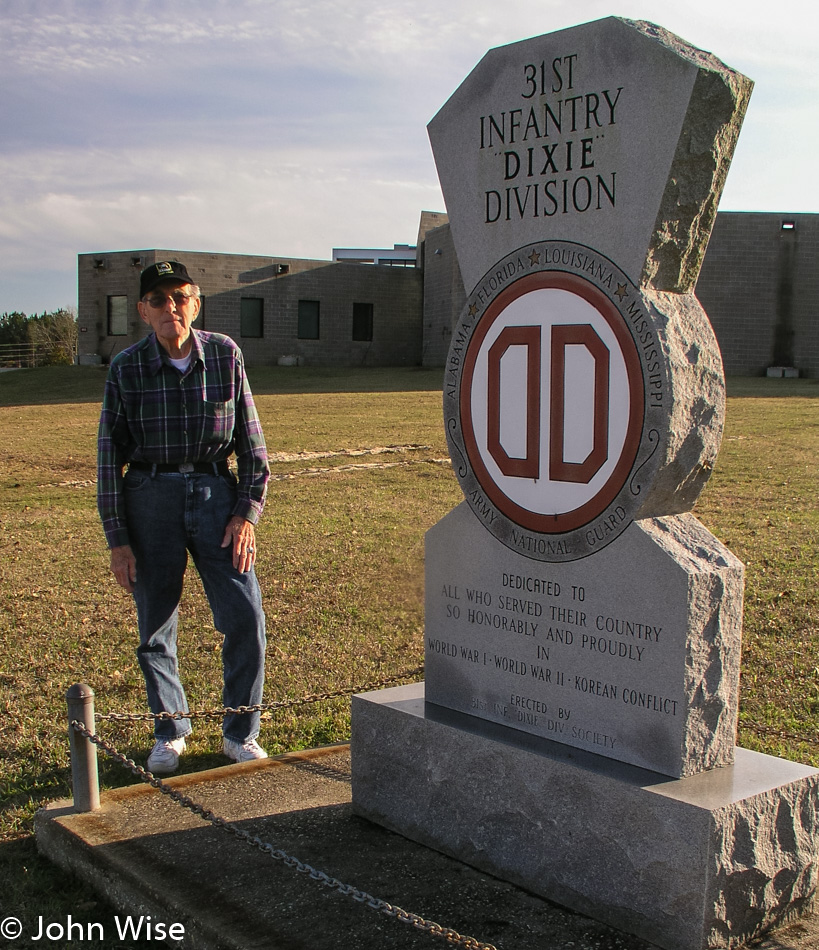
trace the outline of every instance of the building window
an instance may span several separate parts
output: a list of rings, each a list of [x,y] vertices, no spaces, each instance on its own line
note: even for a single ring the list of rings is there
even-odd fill
[[[300,339],[319,339],[320,335],[320,302],[311,300],[298,300],[298,318],[297,337]]]
[[[127,335],[128,329],[128,298],[124,295],[108,296],[107,301],[107,321],[108,325],[107,332],[109,336],[114,336]]]
[[[372,341],[373,337],[373,315],[374,307],[372,303],[357,303],[353,302],[353,313],[352,336],[353,341]]]
[[[262,298],[247,298],[243,297],[240,301],[240,335],[244,338],[263,338],[263,306],[264,302]]]

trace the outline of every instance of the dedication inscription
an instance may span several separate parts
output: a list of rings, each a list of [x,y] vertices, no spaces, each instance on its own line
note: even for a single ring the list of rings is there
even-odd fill
[[[686,516],[689,547],[710,552],[715,562],[708,572],[689,572],[657,548],[656,537],[663,524],[637,522],[631,527],[627,565],[614,544],[595,554],[593,573],[587,570],[588,561],[547,564],[518,554],[491,537],[464,502],[427,533],[426,552],[429,565],[425,604],[426,700],[664,774],[678,775],[693,765],[688,739],[700,710],[691,704],[691,683],[685,667],[693,636],[700,635],[710,618],[698,617],[692,607],[715,582],[730,590],[730,574],[741,570],[740,563],[690,516]],[[710,702],[709,717],[730,719],[726,698],[717,696]],[[731,604],[731,611],[741,611],[741,597]],[[697,765],[704,750],[697,744]]]

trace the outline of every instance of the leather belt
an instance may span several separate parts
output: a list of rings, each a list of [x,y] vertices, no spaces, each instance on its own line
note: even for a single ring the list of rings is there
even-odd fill
[[[226,460],[216,462],[184,463],[173,464],[167,463],[152,463],[141,461],[129,461],[129,469],[151,472],[153,474],[159,473],[204,474],[229,475],[229,467]]]

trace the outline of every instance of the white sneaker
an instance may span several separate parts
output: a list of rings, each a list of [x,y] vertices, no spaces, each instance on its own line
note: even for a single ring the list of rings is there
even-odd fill
[[[167,774],[173,772],[178,768],[180,755],[186,750],[186,742],[184,737],[173,739],[157,739],[147,761],[147,770],[156,774]]]
[[[224,754],[235,762],[246,762],[256,760],[266,759],[268,755],[265,750],[260,747],[255,738],[246,740],[244,743],[225,737],[223,741],[223,748]]]

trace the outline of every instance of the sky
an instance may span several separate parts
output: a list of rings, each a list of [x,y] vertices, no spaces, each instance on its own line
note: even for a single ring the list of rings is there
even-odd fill
[[[622,0],[619,8],[597,0],[141,0],[0,0],[0,312],[36,313],[76,305],[77,253],[158,248],[329,259],[334,247],[382,247],[415,243],[421,210],[445,211],[425,126],[489,48],[612,15],[651,20],[749,76],[756,84],[720,207],[736,211],[819,212],[819,5],[809,0]]]

